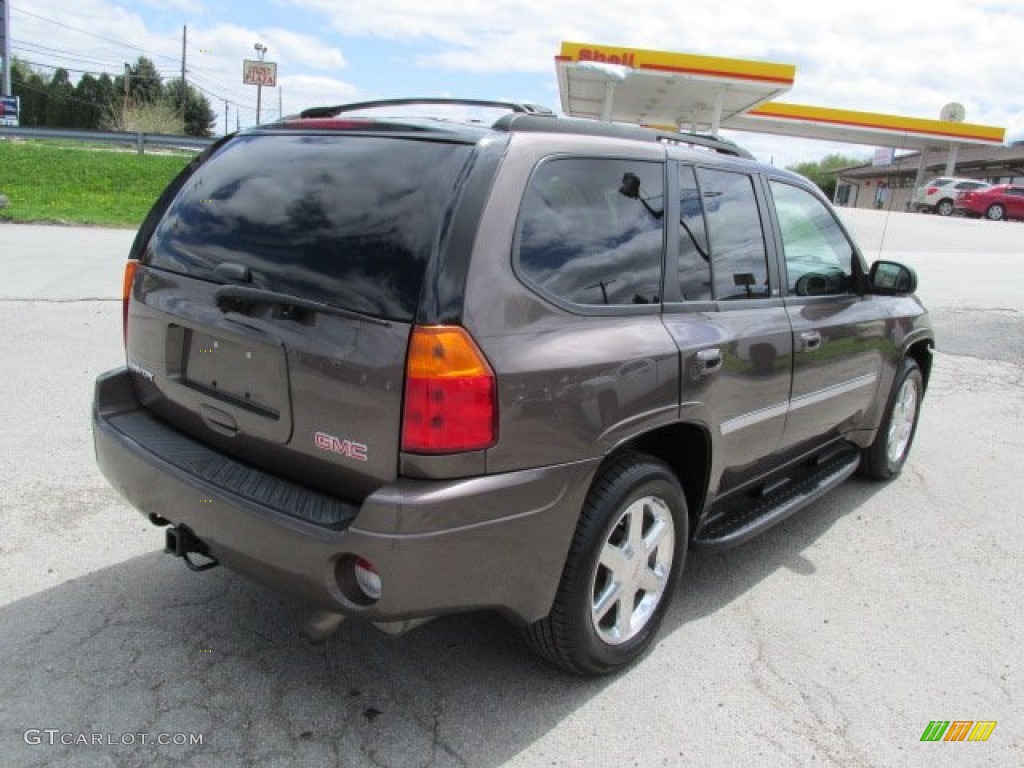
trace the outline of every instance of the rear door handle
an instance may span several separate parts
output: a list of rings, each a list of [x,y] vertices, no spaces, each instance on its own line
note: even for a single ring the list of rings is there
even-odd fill
[[[699,362],[699,367],[701,374],[709,374],[714,372],[721,368],[723,362],[722,357],[721,350],[717,348],[699,350],[696,356]]]
[[[822,340],[821,334],[817,331],[805,331],[800,334],[800,336],[804,349],[810,350],[816,349],[821,346]]]

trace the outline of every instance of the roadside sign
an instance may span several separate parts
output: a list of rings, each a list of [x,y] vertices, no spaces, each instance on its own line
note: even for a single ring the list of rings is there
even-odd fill
[[[255,60],[243,60],[243,84],[276,87],[277,64],[273,62],[266,62]]]
[[[15,127],[19,125],[19,97],[15,96],[0,96],[0,124]]]

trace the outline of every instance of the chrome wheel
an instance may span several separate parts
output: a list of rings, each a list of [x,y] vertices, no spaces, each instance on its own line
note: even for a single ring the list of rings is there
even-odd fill
[[[902,460],[908,448],[913,435],[917,412],[919,393],[916,380],[911,377],[907,377],[901,386],[894,404],[887,437],[887,458],[891,463],[896,464]]]
[[[631,503],[616,521],[602,547],[593,578],[592,588],[591,617],[594,629],[599,638],[610,645],[626,643],[641,632],[654,614],[665,592],[671,571],[675,544],[675,531],[671,511],[664,500],[655,496],[646,496]]]
[[[1005,215],[1005,210],[1003,206],[997,203],[990,206],[986,212],[986,216],[989,220],[996,221],[1002,220]]]

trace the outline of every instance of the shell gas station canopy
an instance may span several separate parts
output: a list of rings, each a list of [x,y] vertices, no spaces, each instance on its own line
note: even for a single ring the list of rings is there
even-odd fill
[[[1002,128],[958,122],[964,117],[953,110],[945,120],[930,119],[783,103],[774,100],[792,88],[797,70],[794,65],[569,42],[564,42],[556,61],[562,109],[565,115],[717,135],[720,129],[726,129],[912,150],[948,148],[953,162],[957,146],[967,144],[1002,145],[1006,131]]]

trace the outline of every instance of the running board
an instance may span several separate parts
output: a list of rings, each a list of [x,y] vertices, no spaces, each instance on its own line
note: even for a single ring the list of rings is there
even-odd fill
[[[843,451],[829,457],[803,475],[756,499],[749,508],[739,510],[716,519],[700,529],[691,544],[693,548],[712,549],[724,549],[741,544],[788,517],[795,512],[819,498],[851,476],[858,468],[860,457],[857,451]]]

